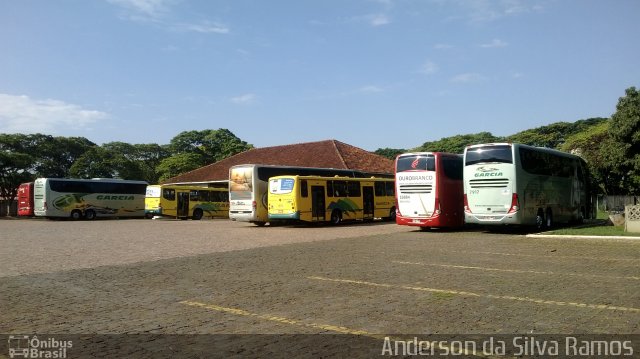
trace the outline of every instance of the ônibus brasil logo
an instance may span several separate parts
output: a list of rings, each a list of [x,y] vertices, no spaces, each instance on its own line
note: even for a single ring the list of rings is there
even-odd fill
[[[416,169],[418,165],[419,161],[419,159],[421,158],[417,157],[416,158],[411,164],[411,168]]]
[[[10,335],[8,339],[9,358],[67,358],[67,350],[72,348],[73,344],[71,340],[58,340],[54,338],[48,337],[45,339],[40,339],[35,335],[31,337],[27,335]]]
[[[487,166],[482,166],[477,168],[474,177],[496,177],[503,176],[503,172],[499,172],[499,168],[485,167]]]

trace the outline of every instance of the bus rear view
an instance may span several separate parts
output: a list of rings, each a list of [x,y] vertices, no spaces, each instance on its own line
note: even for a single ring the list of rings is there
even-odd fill
[[[470,146],[465,149],[464,156],[464,190],[465,222],[470,223],[493,224],[516,224],[520,222],[519,217],[518,196],[516,192],[516,175],[512,145],[504,142],[499,144],[486,144]]]
[[[464,214],[462,206],[463,196],[462,171],[462,159],[460,155],[436,152],[418,152],[399,155],[396,160],[396,193],[397,207],[396,223],[401,225],[418,226],[423,230],[433,227],[458,227],[464,225]]]

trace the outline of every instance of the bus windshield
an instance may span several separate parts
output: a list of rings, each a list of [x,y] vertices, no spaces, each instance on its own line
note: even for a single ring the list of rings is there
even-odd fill
[[[408,156],[402,156],[398,158],[396,172],[415,171],[435,171],[435,155],[410,155]]]
[[[511,145],[496,145],[494,146],[488,146],[476,148],[467,151],[465,166],[483,163],[513,163]]]

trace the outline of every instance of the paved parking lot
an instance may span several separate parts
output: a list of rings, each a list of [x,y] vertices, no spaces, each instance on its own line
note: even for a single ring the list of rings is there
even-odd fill
[[[311,353],[318,336],[247,336],[241,334],[343,334],[337,340],[374,340],[378,354],[384,335],[529,334],[640,334],[640,240],[531,239],[521,234],[491,233],[480,230],[423,232],[389,223],[357,224],[334,227],[260,227],[223,220],[195,221],[108,220],[89,222],[30,220],[4,220],[0,222],[2,252],[0,258],[0,333],[113,334],[134,333],[157,334],[230,334],[234,337],[216,336],[215,353],[259,355],[237,349],[236,342],[265,340],[264,348],[275,342],[298,343],[289,354]],[[342,348],[334,342],[324,346],[329,356],[340,356]]]

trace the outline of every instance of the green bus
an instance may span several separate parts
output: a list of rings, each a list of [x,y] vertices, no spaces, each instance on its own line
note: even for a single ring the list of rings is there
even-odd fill
[[[468,146],[464,152],[464,170],[463,174],[465,222],[488,225],[534,225],[541,229],[551,227],[556,223],[579,222],[587,218],[592,218],[593,212],[589,172],[585,161],[578,156],[552,149],[536,147],[515,143],[492,143]]]

